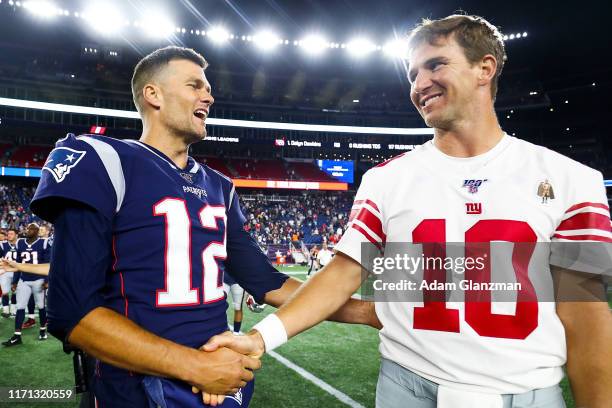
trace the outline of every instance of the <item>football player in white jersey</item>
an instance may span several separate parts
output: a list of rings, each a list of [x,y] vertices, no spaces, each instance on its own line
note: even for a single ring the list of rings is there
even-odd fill
[[[307,282],[289,302],[260,322],[248,336],[236,337],[226,334],[212,339],[205,349],[212,350],[223,345],[255,355],[268,351],[319,322],[343,304],[362,283],[362,243],[375,246],[386,255],[390,243],[438,243],[440,249],[448,242],[486,243],[496,241],[550,245],[560,243],[611,245],[612,233],[602,174],[561,155],[507,135],[500,127],[494,109],[497,82],[506,58],[502,36],[492,24],[476,16],[454,15],[437,21],[424,20],[410,35],[409,75],[412,102],[428,126],[434,128],[434,139],[365,173],[355,199],[352,222],[335,249],[337,254],[323,270]],[[565,364],[577,406],[608,407],[612,398],[612,316],[605,301],[560,302],[535,296],[532,281],[545,280],[552,287],[551,261],[555,250],[548,250],[545,257],[506,257],[523,288],[517,291],[517,299],[529,294],[528,301],[517,301],[514,310],[498,313],[498,302],[482,302],[469,301],[467,289],[465,301],[451,302],[442,297],[432,301],[424,290],[420,302],[376,302],[377,315],[384,326],[380,333],[382,361],[375,404],[380,408],[565,407],[559,384]],[[445,280],[447,270],[424,270],[424,282],[433,277]],[[588,251],[580,251],[576,264],[589,264]],[[489,281],[492,262],[488,261]]]

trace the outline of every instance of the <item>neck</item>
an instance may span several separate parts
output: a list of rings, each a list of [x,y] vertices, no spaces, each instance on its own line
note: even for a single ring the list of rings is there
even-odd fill
[[[37,237],[33,237],[35,238],[27,238],[26,241],[29,245],[30,244],[34,242],[39,238]]]
[[[494,147],[503,138],[503,132],[499,125],[494,111],[491,105],[491,109],[486,112],[475,112],[469,117],[477,119],[473,120],[466,119],[460,120],[453,124],[451,128],[447,129],[435,128],[433,141],[435,146],[446,155],[463,158],[476,156],[485,153]]]
[[[148,125],[143,122],[143,132],[139,140],[144,143],[158,150],[167,156],[178,168],[183,169],[187,166],[189,144],[185,143],[184,139],[165,128],[160,125]]]

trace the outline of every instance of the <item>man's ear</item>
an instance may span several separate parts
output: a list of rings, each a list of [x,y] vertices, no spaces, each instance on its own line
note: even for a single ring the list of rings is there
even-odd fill
[[[144,86],[142,91],[143,93],[143,99],[145,103],[155,108],[155,109],[159,109],[163,101],[163,97],[160,91],[160,88],[153,84],[149,83]]]
[[[479,64],[479,74],[478,81],[479,85],[485,85],[491,82],[495,75],[497,68],[497,61],[495,57],[491,54],[487,54],[482,59]]]

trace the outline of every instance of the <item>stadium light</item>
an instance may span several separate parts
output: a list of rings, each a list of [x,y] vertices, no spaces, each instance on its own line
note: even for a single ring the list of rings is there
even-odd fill
[[[143,30],[147,36],[154,38],[166,38],[173,34],[176,25],[168,18],[163,13],[158,11],[159,12],[152,12],[145,15],[140,24],[140,26]]]
[[[365,134],[404,135],[433,135],[434,131],[432,128],[403,128],[369,127],[334,125],[309,124],[278,122],[265,122],[245,120],[214,118],[209,117],[206,121],[208,125],[217,126],[224,126],[246,128],[250,128],[321,132]],[[135,119],[140,119],[139,113],[135,111],[130,111],[91,107],[24,100],[0,97],[0,106],[4,106],[61,112]]]
[[[125,25],[125,20],[120,13],[118,9],[108,4],[95,4],[89,7],[86,11],[82,13],[83,18],[88,22],[88,26],[90,26],[103,35],[114,35],[119,33]]]
[[[404,59],[408,57],[408,46],[407,41],[398,39],[394,39],[389,41],[385,44],[383,48],[383,52],[388,56],[392,58]]]
[[[357,38],[353,40],[346,44],[346,48],[350,54],[356,57],[363,57],[367,55],[376,49],[376,45],[369,40],[365,38]]]
[[[49,19],[57,16],[63,14],[63,10],[59,9],[56,5],[50,2],[46,1],[28,1],[23,4],[23,6],[26,10],[32,14],[37,17],[45,18]]]
[[[298,45],[307,53],[313,55],[318,55],[322,53],[325,49],[329,47],[329,44],[325,38],[319,35],[309,35],[303,39],[298,42]]]
[[[265,30],[260,32],[253,36],[253,40],[257,47],[263,50],[267,51],[271,50],[281,43],[282,40],[273,32],[269,30]]]
[[[217,44],[221,44],[227,42],[230,36],[229,33],[224,27],[220,26],[216,26],[211,29],[212,30],[207,31],[206,35],[211,39],[211,41]]]

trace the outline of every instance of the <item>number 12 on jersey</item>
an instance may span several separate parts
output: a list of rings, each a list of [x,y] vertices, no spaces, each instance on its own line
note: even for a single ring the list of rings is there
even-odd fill
[[[224,298],[223,286],[219,278],[220,270],[216,260],[226,260],[226,232],[224,233],[223,242],[214,241],[209,243],[201,252],[201,260],[203,269],[202,302],[198,288],[193,289],[192,280],[192,258],[191,222],[185,200],[176,198],[166,198],[154,205],[153,210],[155,216],[165,216],[165,238],[166,243],[165,254],[165,288],[157,290],[156,297],[156,306],[163,307],[185,306],[212,303]],[[227,218],[224,206],[205,205],[199,212],[199,220],[203,228],[218,231],[217,219],[221,219],[225,229]]]

